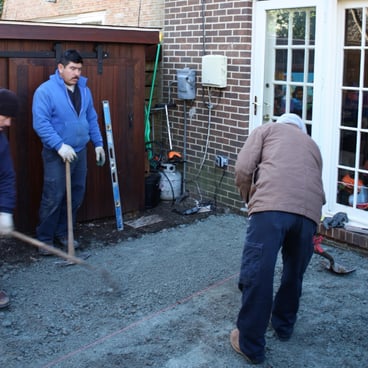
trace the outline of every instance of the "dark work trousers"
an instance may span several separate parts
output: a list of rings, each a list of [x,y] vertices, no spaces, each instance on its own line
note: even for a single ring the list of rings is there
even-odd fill
[[[242,291],[242,305],[238,315],[237,326],[240,332],[239,342],[241,350],[251,359],[263,359],[265,354],[265,333],[271,317],[272,324],[276,332],[283,337],[290,337],[297,315],[302,288],[303,276],[313,254],[313,236],[316,230],[316,223],[306,217],[290,213],[275,211],[268,211],[250,215],[243,252],[239,283],[239,287]],[[282,249],[283,270],[280,286],[273,300],[274,270],[280,248]]]
[[[63,237],[67,236],[67,213],[66,190],[66,165],[56,151],[43,148],[42,154],[44,169],[44,177],[42,197],[39,212],[39,224],[36,230],[37,238],[46,243],[52,245],[55,237]],[[77,211],[83,200],[85,192],[87,169],[87,148],[77,153],[77,158],[70,163],[72,208],[73,224],[75,224]]]

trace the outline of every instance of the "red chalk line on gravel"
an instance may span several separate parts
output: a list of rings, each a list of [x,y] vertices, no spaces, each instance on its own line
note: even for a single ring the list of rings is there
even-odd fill
[[[185,303],[191,300],[195,297],[201,295],[210,290],[218,287],[233,279],[239,275],[239,273],[235,274],[217,282],[178,301],[173,304],[155,312],[129,325],[110,334],[98,339],[95,341],[69,353],[53,361],[42,367],[43,368],[49,368],[70,358],[97,345],[99,345],[115,336],[120,334],[137,326],[144,322],[175,308],[177,306]]]

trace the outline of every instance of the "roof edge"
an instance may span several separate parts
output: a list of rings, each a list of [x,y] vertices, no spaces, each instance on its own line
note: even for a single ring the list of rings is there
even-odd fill
[[[106,42],[129,43],[151,45],[160,43],[160,29],[156,28],[146,28],[113,26],[77,25],[54,23],[26,22],[12,21],[0,21],[0,39],[33,40],[49,40],[72,41],[85,41]]]

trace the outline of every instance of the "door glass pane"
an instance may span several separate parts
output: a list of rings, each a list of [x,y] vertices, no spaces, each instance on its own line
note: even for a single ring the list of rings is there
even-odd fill
[[[358,113],[359,95],[359,91],[353,89],[349,90],[342,90],[341,119],[341,125],[349,127],[357,127],[358,123]]]
[[[307,120],[312,120],[313,110],[313,89],[315,89],[311,86],[312,87],[307,87],[307,94],[306,101],[307,111],[306,116]],[[307,128],[311,126],[309,125],[307,125]]]
[[[274,77],[275,81],[280,80],[284,81],[286,79],[287,69],[287,50],[281,50],[283,49],[279,50],[275,50],[275,73]]]
[[[275,119],[286,112],[292,112],[301,116],[307,124],[307,129],[311,133],[313,105],[314,59],[315,31],[315,21],[316,13],[314,8],[294,8],[292,9],[280,9],[268,11],[267,16],[266,63],[265,67],[264,106],[264,122]]]
[[[292,51],[292,62],[291,66],[292,70],[291,79],[292,81],[303,82],[304,78],[304,71],[305,55],[305,51],[306,50],[302,49],[301,50],[297,49]]]
[[[364,75],[364,87],[367,88],[368,88],[368,50],[365,50],[364,57],[364,71],[363,69]]]
[[[307,82],[309,83],[313,83],[314,81],[314,56],[315,52],[314,49],[310,49],[308,50],[309,52],[308,69],[308,73]]]
[[[300,116],[304,115],[303,114],[303,101],[304,91],[302,86],[291,86],[291,90],[292,90],[290,101],[289,112],[294,113]]]
[[[341,131],[340,140],[340,147],[339,164],[345,166],[354,166],[355,160],[355,149],[357,141],[356,134],[356,132],[348,130],[343,130]]]
[[[309,32],[309,44],[311,45],[315,45],[315,24],[316,16],[315,18],[315,13],[312,9],[312,11],[310,11],[310,15],[309,19],[310,23]]]
[[[368,91],[364,91],[363,94],[363,101],[362,118],[362,129],[368,129]]]
[[[338,174],[340,179],[338,182],[337,189],[338,187],[337,194],[337,203],[345,205],[349,205],[349,203],[353,203],[352,202],[354,195],[354,172],[350,170],[339,169],[339,170]]]
[[[284,99],[285,93],[284,86],[279,84],[275,84],[273,93],[274,97],[273,111],[273,115],[278,116],[282,115],[285,108],[284,103]]]
[[[288,38],[289,30],[289,13],[285,11],[273,11],[272,16],[270,11],[270,15],[273,19],[273,24],[269,24],[271,28],[275,26],[277,24],[278,29],[275,33],[275,29],[270,30],[275,38],[275,41],[276,45],[287,45],[289,37]]]
[[[346,49],[344,52],[344,63],[343,78],[343,82],[344,86],[358,86],[359,82],[360,72],[360,64],[361,54],[360,50],[356,50]]]
[[[368,210],[368,77],[366,72],[368,64],[368,53],[365,49],[366,45],[367,24],[366,19],[367,7],[345,9],[344,45],[341,96],[340,136],[337,188],[337,203],[352,207],[358,210]]]
[[[359,46],[361,42],[362,17],[362,9],[349,9],[346,11],[345,26],[345,46]]]
[[[292,40],[293,44],[296,45],[304,45],[306,42],[306,12],[304,11],[295,11],[292,16],[293,24],[292,35],[293,33]]]

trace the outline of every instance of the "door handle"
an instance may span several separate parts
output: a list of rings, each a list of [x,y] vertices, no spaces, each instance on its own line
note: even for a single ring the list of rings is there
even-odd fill
[[[252,102],[253,108],[253,114],[256,115],[257,115],[257,106],[259,105],[258,102],[257,96],[254,96],[254,101]]]
[[[257,115],[257,106],[259,106],[262,104],[258,103],[258,99],[257,96],[254,96],[254,101],[252,103],[254,111],[254,115]],[[265,102],[263,103],[266,107],[270,107],[271,105],[269,103]]]

